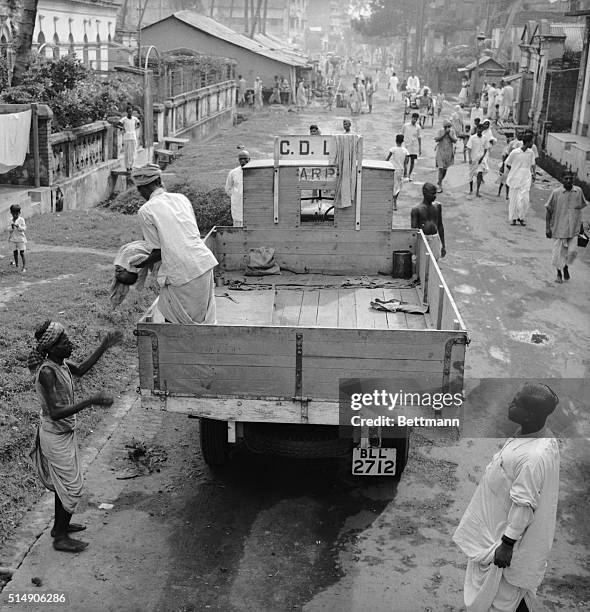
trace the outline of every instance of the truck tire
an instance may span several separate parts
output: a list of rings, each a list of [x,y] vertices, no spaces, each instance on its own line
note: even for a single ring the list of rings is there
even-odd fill
[[[406,427],[405,436],[390,438],[382,438],[381,444],[385,448],[396,448],[396,466],[395,477],[399,478],[403,472],[408,461],[410,444],[410,429]]]
[[[252,452],[261,454],[297,458],[315,459],[337,457],[350,453],[353,441],[339,437],[339,430],[337,426],[314,425],[263,424],[259,423],[246,423],[244,431],[244,439],[246,447]]]
[[[227,460],[228,451],[227,432],[227,421],[204,418],[200,418],[200,441],[201,451],[205,462],[210,466],[221,466],[225,464]]]

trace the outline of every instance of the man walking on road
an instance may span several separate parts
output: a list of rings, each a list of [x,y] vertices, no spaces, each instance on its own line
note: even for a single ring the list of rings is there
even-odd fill
[[[389,79],[388,86],[388,102],[396,102],[398,98],[399,77],[398,79],[395,72],[393,72]]]
[[[34,377],[35,387],[41,410],[35,445],[31,455],[43,485],[55,494],[55,517],[51,535],[54,539],[53,546],[56,550],[75,553],[83,551],[89,543],[71,538],[69,534],[86,530],[84,525],[71,523],[71,519],[76,510],[82,496],[83,482],[82,468],[79,457],[76,433],[76,414],[92,405],[111,406],[114,399],[104,392],[78,402],[74,402],[74,389],[72,376],[81,377],[87,373],[107,350],[121,342],[123,335],[119,332],[108,332],[93,354],[79,365],[68,360],[74,347],[61,323],[47,320],[35,332],[36,346],[28,356],[27,365]]]
[[[443,121],[443,127],[434,138],[436,145],[436,165],[438,169],[438,193],[443,192],[442,183],[446,175],[448,168],[454,164],[454,157],[455,145],[458,139],[449,120]]]
[[[469,160],[469,178],[470,194],[473,194],[473,179],[476,178],[476,197],[480,197],[480,188],[483,181],[483,175],[488,172],[488,155],[489,145],[488,141],[483,138],[483,128],[480,123],[477,127],[476,133],[470,136],[467,145]]]
[[[124,132],[123,138],[124,160],[127,172],[131,171],[135,161],[137,145],[137,134],[136,130],[141,126],[139,119],[133,115],[133,110],[131,105],[128,105],[125,118],[124,116],[116,126]]]
[[[187,325],[216,323],[216,314],[213,271],[218,262],[201,237],[193,209],[189,200],[183,194],[166,192],[161,183],[161,170],[157,165],[149,164],[133,171],[132,178],[140,194],[147,201],[137,212],[144,239],[152,250],[148,258],[135,267],[143,267],[161,260],[158,276],[160,287],[157,308],[166,322]]]
[[[532,612],[536,590],[543,578],[554,536],[559,487],[559,469],[560,461],[557,441],[546,427],[546,420],[560,400],[548,386],[541,384],[525,384],[515,396],[508,409],[509,419],[521,426],[515,437],[509,438],[500,451],[492,458],[452,539],[468,557],[464,586],[464,599],[468,612]]]
[[[238,107],[242,108],[245,104],[246,82],[242,75],[239,75],[237,85],[237,99]]]
[[[418,124],[419,114],[414,112],[411,118],[411,122],[407,123],[403,126],[402,133],[405,145],[408,152],[409,164],[407,175],[408,180],[412,181],[411,175],[413,171],[416,159],[422,154],[421,143],[421,128]],[[406,177],[405,172],[403,177]]]
[[[532,184],[535,180],[535,168],[536,162],[534,153],[531,149],[532,143],[532,134],[526,134],[523,138],[523,143],[521,147],[513,150],[505,161],[505,165],[509,172],[506,184],[510,187],[509,200],[509,220],[514,227],[518,221],[519,225],[526,226],[525,217],[530,204],[530,191]]]
[[[430,183],[425,183],[422,190],[423,194],[423,202],[411,209],[411,227],[422,230],[429,244],[431,250],[436,260],[445,257],[446,253],[444,229],[442,218],[442,207],[440,203],[436,202],[436,196],[437,190],[436,186]]]
[[[231,170],[228,174],[225,187],[225,191],[231,200],[231,213],[234,227],[243,227],[243,172],[242,168],[250,161],[250,154],[245,149],[241,149],[238,155],[239,166]]]
[[[561,283],[570,279],[569,267],[577,256],[577,243],[578,235],[582,222],[582,209],[587,205],[581,188],[573,185],[574,177],[572,171],[566,171],[562,178],[563,186],[554,190],[546,204],[546,237],[554,240],[552,258],[552,264],[557,270],[556,282]]]

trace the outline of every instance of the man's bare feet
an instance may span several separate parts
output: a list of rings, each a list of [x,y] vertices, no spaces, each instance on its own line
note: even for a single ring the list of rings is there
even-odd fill
[[[567,265],[563,267],[563,277],[565,281],[570,280],[571,276],[570,278],[569,269]]]
[[[70,523],[67,530],[67,533],[71,533],[78,532],[86,530],[86,526],[84,525],[79,524],[75,523]],[[51,537],[55,538],[57,534],[56,533],[55,528],[50,531]]]
[[[516,226],[516,220],[512,220],[511,225],[512,226]]]
[[[557,276],[555,280],[556,283],[563,283],[563,281],[562,274],[560,270],[557,271]]]
[[[525,225],[526,227],[526,224],[524,220],[525,219],[519,219],[517,220],[520,225],[524,227]]]
[[[66,552],[78,553],[83,551],[88,547],[88,543],[83,541],[71,538],[66,535],[54,539],[53,546],[55,550]]]

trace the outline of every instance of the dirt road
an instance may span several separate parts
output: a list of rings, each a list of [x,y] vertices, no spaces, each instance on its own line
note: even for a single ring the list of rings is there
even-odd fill
[[[493,439],[466,439],[454,444],[414,434],[409,464],[400,482],[351,479],[348,461],[304,462],[281,461],[241,454],[224,470],[214,474],[204,465],[198,449],[198,421],[177,415],[143,411],[131,392],[121,405],[118,423],[87,470],[86,496],[79,519],[88,525],[89,549],[75,558],[52,551],[48,530],[36,541],[0,597],[0,609],[10,594],[47,590],[66,593],[70,603],[54,609],[94,612],[111,611],[304,611],[448,612],[461,610],[464,559],[449,540],[484,468],[501,441]],[[496,198],[491,174],[480,201],[466,197],[467,167],[460,163],[451,170],[442,196],[449,253],[442,266],[473,338],[467,357],[468,377],[588,377],[587,349],[590,333],[586,309],[590,293],[588,253],[573,267],[573,280],[562,286],[553,285],[549,242],[544,237],[543,204],[553,183],[540,181],[533,195],[533,209],[527,228],[508,227],[505,200]],[[540,591],[540,611],[590,609],[588,488],[590,453],[587,439],[562,440],[562,469],[558,525],[548,573]],[[313,108],[299,115],[265,113],[216,138],[210,149],[203,145],[190,148],[179,163],[178,172],[194,168],[208,174],[208,181],[221,183],[234,163],[236,143],[244,142],[254,157],[271,156],[273,132],[306,132],[309,123],[318,123],[323,133],[339,131],[343,115]],[[365,135],[365,156],[383,158],[402,122],[400,108],[387,105],[379,91],[373,114],[360,116],[354,128]],[[430,128],[424,134],[424,157],[418,161],[415,183],[404,183],[398,216],[400,226],[409,223],[409,208],[418,200],[422,182],[436,178]],[[127,480],[118,480],[137,466],[127,456],[138,447],[154,471]],[[547,342],[530,343],[532,332],[545,334]],[[41,588],[30,584],[33,577],[41,578]],[[99,509],[106,502],[112,509]]]

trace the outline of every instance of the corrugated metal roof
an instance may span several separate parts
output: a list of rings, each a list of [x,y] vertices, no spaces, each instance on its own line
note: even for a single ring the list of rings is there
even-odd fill
[[[478,66],[481,66],[489,62],[493,62],[497,65],[499,69],[504,67],[502,64],[493,58],[486,56],[484,56],[479,59]],[[463,72],[473,70],[476,66],[476,61],[474,61],[462,68],[458,69],[459,72]]]
[[[309,66],[308,62],[304,59],[277,49],[271,49],[257,41],[250,38],[231,29],[219,22],[204,15],[189,10],[185,10],[174,13],[173,17],[186,24],[207,34],[226,41],[226,42],[277,61],[291,66],[302,67]],[[151,24],[151,26],[146,26],[146,29],[156,24]]]
[[[551,34],[556,35],[566,35],[565,47],[570,50],[576,52],[582,52],[584,45],[585,23],[553,23],[551,26]]]

